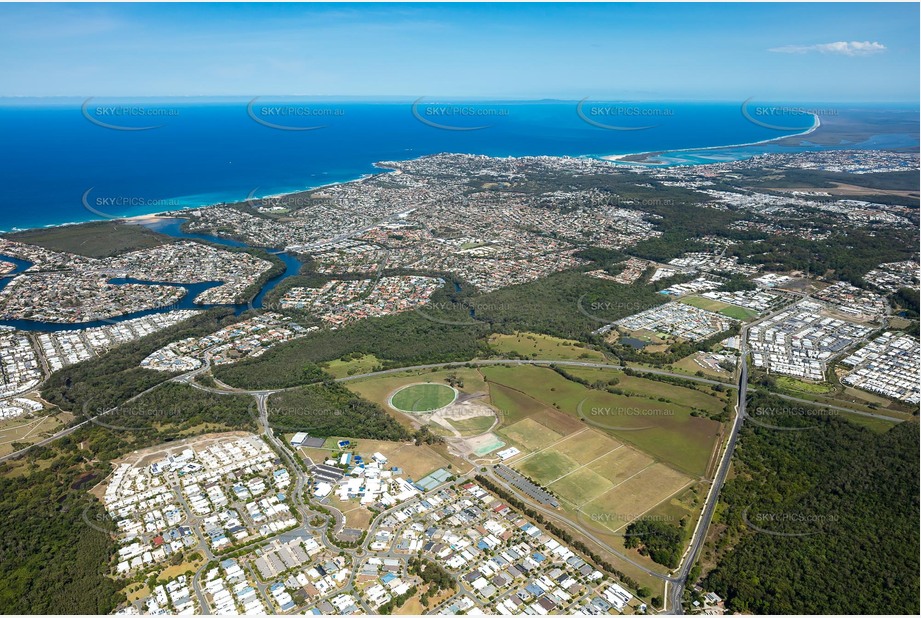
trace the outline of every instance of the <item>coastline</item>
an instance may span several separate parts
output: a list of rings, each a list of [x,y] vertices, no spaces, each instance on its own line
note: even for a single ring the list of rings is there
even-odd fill
[[[120,217],[113,217],[109,220],[141,225],[164,219],[183,219],[180,213],[186,210],[194,210],[227,204],[244,203],[250,200],[263,199],[277,199],[323,189],[329,187],[358,182],[381,175],[396,173],[395,169],[384,167],[385,160],[370,164],[384,171],[377,173],[365,173],[353,178],[330,182],[295,190],[269,194],[259,197],[247,196],[240,200],[193,205],[150,213]],[[707,151],[756,146],[776,142],[781,140],[809,135],[821,127],[821,120],[817,114],[812,114],[814,119],[812,126],[802,132],[753,142],[736,144],[649,151],[608,155],[571,155],[575,158],[588,157],[606,161],[616,165],[647,167],[664,166],[668,163],[653,163],[642,161],[626,161],[627,157],[653,156],[671,153]],[[74,221],[23,228],[14,228],[7,230],[0,230],[0,234],[4,235],[38,229],[48,229],[82,225],[106,221],[106,219],[93,218],[82,221]]]
[[[668,165],[663,163],[648,163],[644,161],[625,161],[626,157],[638,157],[646,155],[646,161],[651,156],[662,155],[672,153],[707,151],[749,147],[772,143],[787,139],[809,135],[821,127],[821,120],[817,114],[813,114],[813,125],[802,132],[758,141],[745,143],[694,148],[688,148],[648,151],[600,156],[600,159],[623,165],[657,166]]]
[[[33,230],[58,228],[83,225],[108,221],[119,221],[134,224],[143,224],[145,221],[149,223],[161,219],[182,219],[175,213],[229,204],[245,203],[251,200],[276,199],[308,192],[315,191],[325,188],[359,181],[374,177],[381,174],[374,174],[364,173],[357,177],[344,180],[329,182],[310,187],[260,196],[248,196],[236,201],[213,202],[204,204],[192,205],[149,213],[119,217],[101,218],[97,217],[81,221],[74,221],[21,228],[16,227],[6,230],[0,228],[0,235],[14,234]],[[183,198],[169,198],[178,200]],[[380,172],[384,174],[393,172]]]

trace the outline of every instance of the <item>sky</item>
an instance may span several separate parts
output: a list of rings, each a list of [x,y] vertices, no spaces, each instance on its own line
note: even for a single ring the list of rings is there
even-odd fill
[[[919,97],[919,7],[918,3],[712,4],[614,4],[65,4],[0,4],[0,97],[263,96],[274,95],[523,99],[601,97],[630,100],[745,100],[856,102],[917,102]]]

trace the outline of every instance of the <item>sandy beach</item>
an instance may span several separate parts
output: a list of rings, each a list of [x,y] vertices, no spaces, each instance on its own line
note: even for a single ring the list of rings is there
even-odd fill
[[[667,150],[638,152],[603,156],[601,159],[627,165],[664,165],[660,163],[648,162],[648,159],[665,154],[684,152],[710,151],[755,146],[808,135],[816,131],[821,125],[821,120],[817,114],[813,114],[813,125],[802,132],[753,142],[695,148],[687,148]],[[644,160],[626,161],[626,157],[644,157]]]

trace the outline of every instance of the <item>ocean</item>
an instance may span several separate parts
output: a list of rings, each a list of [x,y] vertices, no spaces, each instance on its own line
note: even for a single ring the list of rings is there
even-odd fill
[[[124,217],[290,192],[353,179],[380,171],[372,165],[377,161],[409,159],[445,151],[500,156],[546,155],[599,156],[651,151],[704,148],[732,144],[746,144],[801,133],[813,125],[811,114],[791,113],[768,123],[730,103],[637,103],[517,102],[440,103],[429,100],[381,103],[260,99],[256,101],[190,102],[186,100],[21,102],[10,99],[0,102],[0,131],[5,149],[0,197],[0,231],[97,220],[105,216]],[[753,147],[755,155],[771,144]]]

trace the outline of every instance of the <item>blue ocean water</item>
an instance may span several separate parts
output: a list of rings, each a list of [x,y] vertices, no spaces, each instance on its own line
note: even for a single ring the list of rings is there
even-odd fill
[[[44,104],[5,101],[0,107],[0,131],[4,147],[0,201],[0,231],[95,220],[105,216],[131,216],[305,189],[375,173],[374,162],[412,158],[444,151],[503,156],[540,155],[595,156],[758,142],[801,132],[812,125],[812,116],[800,113],[783,119],[783,130],[761,126],[744,118],[737,103],[583,103],[554,101],[517,103],[355,102],[274,100],[213,102],[163,101],[124,102],[97,99]]]

